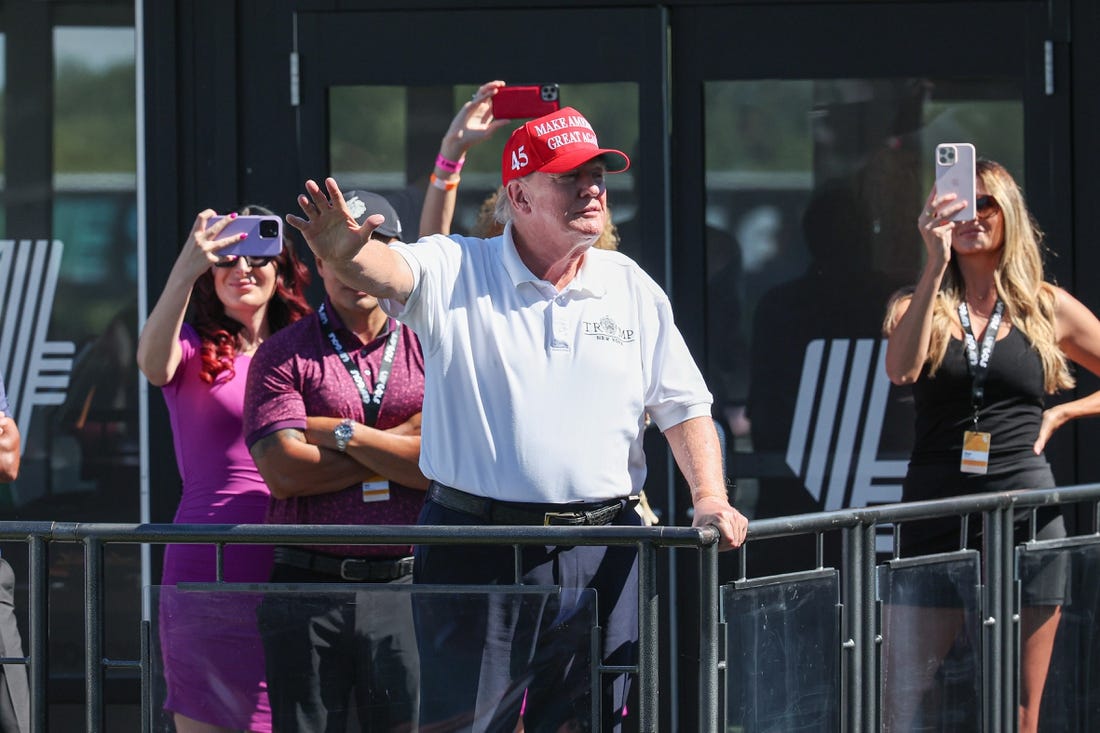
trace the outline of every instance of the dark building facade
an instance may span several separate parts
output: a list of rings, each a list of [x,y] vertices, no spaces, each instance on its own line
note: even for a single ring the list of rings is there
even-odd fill
[[[1100,117],[1100,7],[1092,0],[745,2],[419,2],[162,0],[142,2],[7,0],[1,3],[3,147],[0,240],[0,364],[25,438],[24,477],[0,491],[0,519],[170,522],[180,491],[163,399],[140,381],[132,358],[137,329],[162,286],[197,210],[257,203],[291,213],[304,179],[333,175],[345,186],[386,193],[412,229],[439,141],[456,109],[480,82],[558,83],[563,101],[584,111],[605,144],[630,152],[633,168],[608,182],[622,248],[670,291],[679,324],[711,384],[737,505],[759,517],[897,501],[912,429],[907,396],[884,378],[879,327],[887,296],[918,274],[923,250],[914,221],[934,176],[932,152],[939,142],[972,142],[980,155],[1001,161],[1018,178],[1047,237],[1049,275],[1100,312],[1100,246],[1088,166],[1100,153],[1094,129]],[[1082,422],[1060,431],[1048,450],[1061,485],[1100,480],[1100,423]],[[681,631],[664,655],[670,680],[693,653],[693,557],[666,569],[666,618]],[[455,230],[469,228],[481,201],[498,183],[504,132],[470,152],[461,187]],[[688,524],[690,503],[655,435],[647,493],[665,523]],[[52,672],[58,701],[79,695],[80,655],[54,619]],[[159,552],[133,548],[110,591],[134,596],[159,577]],[[812,549],[786,546],[749,556],[750,573],[763,574],[813,562]],[[56,594],[80,593],[80,569],[61,551],[50,556]],[[110,628],[138,623],[140,607],[120,604]],[[672,702],[664,715],[690,731],[693,712]],[[132,655],[129,636],[109,634],[110,655]],[[1080,375],[1079,391],[1097,387],[1092,375]],[[2,548],[18,568],[19,547]]]

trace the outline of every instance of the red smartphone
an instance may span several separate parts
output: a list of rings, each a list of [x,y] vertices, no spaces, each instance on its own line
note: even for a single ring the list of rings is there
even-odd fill
[[[248,238],[220,250],[219,254],[226,255],[234,254],[252,256],[278,256],[282,250],[283,240],[282,220],[278,216],[264,215],[241,215],[230,221],[217,237],[222,238],[245,232]],[[210,226],[224,217],[212,217],[206,226]]]
[[[539,117],[557,111],[560,107],[558,84],[544,84],[527,86],[506,86],[499,88],[492,98],[493,117],[501,119],[518,119]]]

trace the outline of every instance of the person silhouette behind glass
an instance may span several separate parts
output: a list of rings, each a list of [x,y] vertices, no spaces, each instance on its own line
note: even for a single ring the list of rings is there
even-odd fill
[[[881,310],[900,283],[873,268],[872,218],[852,179],[829,181],[813,191],[802,217],[803,235],[812,260],[801,277],[776,286],[761,297],[753,317],[748,416],[751,422],[753,448],[762,468],[756,516],[762,518],[821,511],[850,505],[851,476],[844,481],[844,496],[830,498],[828,491],[836,482],[826,480],[818,497],[807,489],[800,469],[786,464],[807,349],[812,342],[881,338]],[[748,555],[752,575],[772,574],[807,568],[815,559],[811,535],[756,543]],[[899,459],[906,457],[912,436],[911,411],[906,403],[906,390],[892,387],[877,457],[896,454]],[[839,562],[839,549],[827,535],[829,556]],[[805,444],[811,447],[816,436],[808,435]]]

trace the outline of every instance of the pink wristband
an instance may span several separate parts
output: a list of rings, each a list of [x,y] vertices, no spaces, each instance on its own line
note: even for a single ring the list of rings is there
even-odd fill
[[[442,154],[438,154],[435,163],[438,168],[451,173],[458,173],[463,167],[465,159],[463,158],[457,161],[455,161],[445,158]]]

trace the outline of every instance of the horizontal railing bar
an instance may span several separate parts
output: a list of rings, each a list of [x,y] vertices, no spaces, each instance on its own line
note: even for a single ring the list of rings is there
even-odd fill
[[[101,664],[108,669],[126,669],[141,670],[141,660],[134,660],[103,659]]]
[[[686,527],[560,526],[543,527],[515,526],[341,525],[268,525],[68,523],[38,523],[0,522],[0,541],[25,540],[32,536],[40,536],[55,542],[80,542],[90,538],[103,542],[123,544],[166,543],[293,544],[331,545],[336,544],[483,544],[488,543],[534,545],[542,544],[619,546],[647,543],[657,546],[702,547],[718,542],[718,531],[709,527],[698,528]]]
[[[329,592],[343,594],[364,592],[364,583],[355,581],[311,582],[306,583],[298,582],[280,583],[276,582],[248,583],[216,582],[181,582],[173,586],[180,593],[206,593],[210,592],[227,593],[280,593],[309,591],[311,595]],[[513,595],[549,595],[561,593],[561,586],[496,584],[492,585],[428,584],[403,584],[373,583],[368,586],[371,593],[391,593],[422,596],[427,595],[456,594],[469,593]]]
[[[89,538],[116,543],[208,543],[259,544],[277,542],[285,544],[466,544],[492,543],[511,544],[627,545],[641,542],[670,547],[708,546],[718,541],[717,531],[709,527],[535,526],[320,525],[260,525],[76,523],[35,521],[1,521],[0,541],[17,541],[36,536],[59,542],[79,542]],[[882,524],[939,517],[948,514],[975,514],[1005,507],[1022,508],[1100,500],[1100,484],[1087,484],[1073,487],[983,494],[926,501],[889,504],[750,521],[749,539],[759,539],[833,530],[860,525]]]
[[[1071,487],[1037,490],[987,493],[933,500],[889,504],[775,518],[757,519],[750,522],[748,539],[760,539],[820,531],[837,530],[861,524],[867,525],[936,518],[946,515],[976,514],[1005,507],[1022,508],[1083,502],[1100,499],[1100,484],[1088,484]]]

